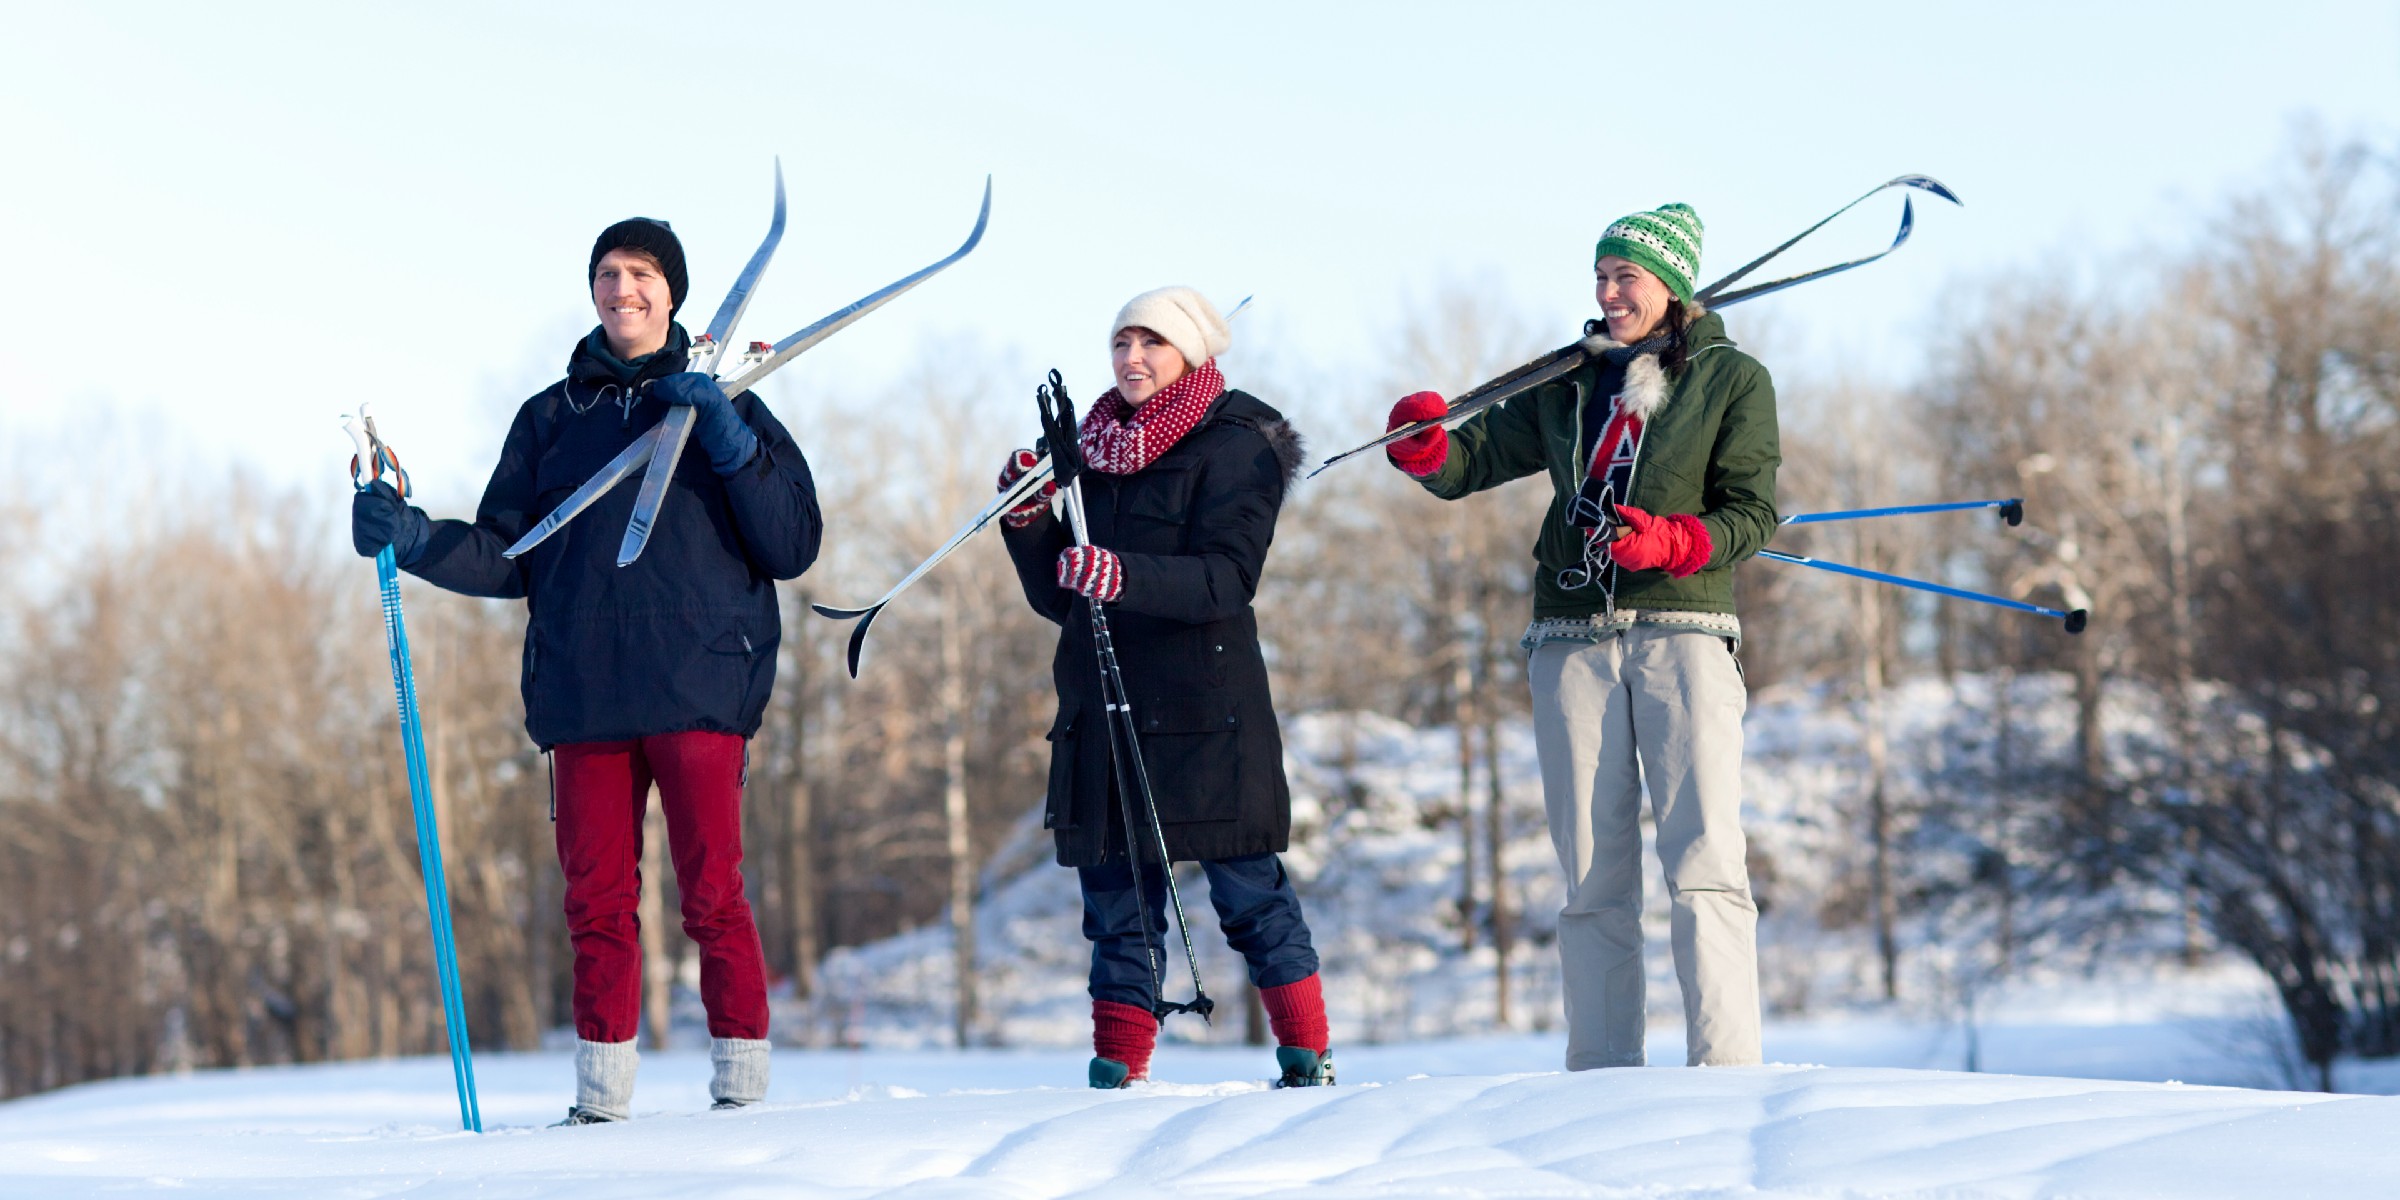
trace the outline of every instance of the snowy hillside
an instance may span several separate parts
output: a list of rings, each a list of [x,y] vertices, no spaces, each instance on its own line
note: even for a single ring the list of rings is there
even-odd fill
[[[1465,950],[1458,905],[1463,851],[1455,818],[1460,786],[1454,733],[1419,729],[1373,714],[1337,714],[1287,720],[1287,765],[1296,804],[1293,847],[1285,860],[1298,879],[1322,960],[1336,1045],[1550,1029],[1559,1017],[1554,925],[1563,892],[1543,817],[1530,728],[1504,728],[1501,769],[1508,822],[1508,908],[1520,935],[1509,965],[1512,1005],[1506,1026],[1495,1020],[1495,954],[1487,931]],[[1861,716],[1812,689],[1779,688],[1755,696],[1747,722],[1746,821],[1761,908],[1761,967],[1767,1004],[1782,1015],[1842,1010],[1879,1000],[1872,941],[1864,927],[1827,928],[1819,916],[1860,883],[1866,841],[1854,823],[1864,779]],[[1049,837],[1031,816],[987,868],[978,931],[983,1042],[1011,1046],[1080,1044],[1089,1031],[1075,873],[1052,865]],[[1964,1020],[1964,1008],[2055,1001],[2070,984],[2087,994],[2095,964],[2103,984],[2178,993],[2176,1008],[2197,1019],[2252,1018],[2266,1009],[2264,984],[2239,965],[2216,963],[2206,986],[2188,986],[2158,946],[2115,947],[2096,961],[2089,947],[2032,947],[2000,973],[1992,966],[1989,931],[1945,910],[1902,929],[1905,1011],[1932,1027]],[[778,1011],[778,1039],[813,1046],[930,1047],[949,1044],[952,984],[949,928],[939,923],[873,945],[835,952],[824,965],[820,998]],[[1888,706],[1894,793],[1905,797],[1960,786],[1993,752],[1994,681],[1967,675],[1954,686],[1926,678],[1895,687]],[[1207,984],[1233,1015],[1211,1031],[1185,1018],[1168,1022],[1168,1039],[1238,1039],[1241,963],[1221,943],[1198,871],[1186,868],[1181,877]],[[2061,755],[2073,733],[2069,680],[2021,676],[2009,684],[2011,753],[2024,760]],[[1654,855],[1647,855],[1653,1033],[1679,1030],[1680,1001],[1666,954],[1666,905]],[[1934,827],[1909,857],[1918,872],[1965,871]],[[2149,724],[2130,706],[2111,717],[2117,742],[2135,741]],[[1486,781],[1479,767],[1471,780],[1479,839]]]

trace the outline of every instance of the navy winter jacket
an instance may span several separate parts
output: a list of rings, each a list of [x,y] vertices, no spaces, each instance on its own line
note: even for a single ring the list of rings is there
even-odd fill
[[[745,391],[732,403],[760,440],[759,452],[730,478],[719,478],[705,454],[686,446],[643,556],[623,569],[614,562],[639,488],[640,475],[624,481],[532,551],[511,562],[501,553],[636,438],[663,420],[669,406],[646,393],[651,381],[685,369],[688,336],[677,325],[667,349],[629,366],[608,355],[595,334],[577,344],[565,378],[522,404],[472,522],[441,520],[409,572],[450,591],[530,602],[521,680],[529,736],[541,747],[697,730],[752,736],[759,727],[773,684],[781,626],[774,582],[803,574],[819,552],[822,522],[808,465],[790,435],[756,396]]]

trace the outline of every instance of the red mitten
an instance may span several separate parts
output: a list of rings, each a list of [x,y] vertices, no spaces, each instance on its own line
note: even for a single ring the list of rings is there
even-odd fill
[[[1447,430],[1437,425],[1387,446],[1387,453],[1393,463],[1405,472],[1419,478],[1430,476],[1446,461],[1448,446]],[[1387,432],[1413,422],[1439,417],[1448,410],[1442,395],[1429,391],[1420,391],[1406,396],[1395,404],[1387,422]]]
[[[1002,519],[1010,527],[1021,528],[1032,523],[1050,511],[1051,501],[1059,490],[1054,478],[1004,513]],[[998,491],[1005,493],[1041,460],[1031,450],[1019,449],[1012,453],[998,480]]]
[[[1123,574],[1121,562],[1113,552],[1101,547],[1072,546],[1061,551],[1056,568],[1058,586],[1076,591],[1097,603],[1114,602],[1122,592]]]
[[[1677,514],[1660,517],[1636,507],[1620,504],[1614,510],[1627,531],[1608,545],[1609,554],[1619,566],[1632,570],[1662,569],[1673,578],[1684,578],[1705,566],[1713,554],[1713,543],[1706,528],[1695,515]]]

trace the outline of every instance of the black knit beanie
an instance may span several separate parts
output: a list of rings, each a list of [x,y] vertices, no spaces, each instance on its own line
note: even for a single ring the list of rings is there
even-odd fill
[[[611,225],[600,234],[593,247],[587,272],[587,289],[595,282],[598,263],[612,249],[629,249],[648,254],[656,260],[670,288],[671,316],[679,311],[687,293],[688,279],[683,251],[679,240],[666,221],[636,216]]]

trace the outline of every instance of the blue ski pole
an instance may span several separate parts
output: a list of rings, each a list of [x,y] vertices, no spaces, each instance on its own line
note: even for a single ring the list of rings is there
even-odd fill
[[[376,558],[383,614],[394,684],[424,886],[462,1125],[471,1132],[482,1132],[451,921],[449,896],[439,843],[396,564],[393,548],[386,544]],[[363,403],[356,418],[345,418],[344,427],[359,448],[352,464],[353,484],[362,491],[388,471],[395,487],[405,499],[412,490],[395,457],[379,438]]]
[[[1906,505],[1820,513],[1796,514],[1782,518],[1778,524],[1786,526],[1893,516],[1998,508],[2005,523],[2013,527],[2021,524],[2023,517],[2023,499],[2001,499]]]
[[[2089,615],[2086,609],[2059,610],[2001,597],[1774,550],[1760,550],[1760,557],[1932,593],[2063,620],[2066,632],[2079,635],[2086,627]]]

